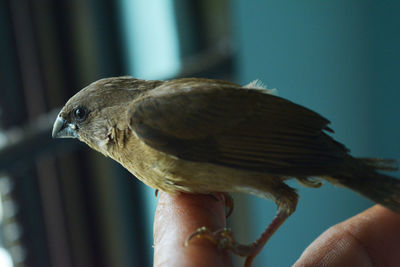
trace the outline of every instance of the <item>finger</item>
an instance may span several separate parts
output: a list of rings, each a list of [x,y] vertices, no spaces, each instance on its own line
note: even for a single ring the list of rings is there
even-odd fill
[[[160,191],[159,199],[156,211],[154,226],[154,266],[206,266],[210,267],[217,266],[231,266],[230,259],[228,252],[217,248],[212,242],[202,239],[193,239],[187,248],[184,245],[186,238],[200,227],[205,226],[212,230],[216,230],[225,227],[225,208],[223,196],[219,194],[213,195],[221,197],[221,201],[216,201],[215,197],[211,197],[208,195],[197,195],[189,194],[169,195]]]
[[[294,266],[298,267],[315,266],[397,266],[400,261],[400,215],[379,205],[377,205],[343,222],[332,227],[326,231],[311,244],[303,253]]]

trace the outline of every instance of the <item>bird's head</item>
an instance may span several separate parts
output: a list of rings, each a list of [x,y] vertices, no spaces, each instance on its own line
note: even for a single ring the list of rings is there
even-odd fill
[[[101,151],[104,144],[108,142],[110,131],[113,127],[124,127],[127,125],[126,120],[126,112],[130,104],[145,91],[153,88],[157,85],[157,81],[146,81],[124,76],[125,77],[117,77],[102,79],[95,82],[86,87],[69,99],[58,115],[53,127],[52,138],[77,138],[97,150]]]

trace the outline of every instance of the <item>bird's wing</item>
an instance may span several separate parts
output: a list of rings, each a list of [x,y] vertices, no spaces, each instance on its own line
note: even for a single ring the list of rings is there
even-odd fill
[[[200,79],[181,79],[165,83],[132,103],[127,114],[129,126],[142,141],[153,148],[185,160],[205,162],[254,171],[298,176],[323,175],[340,165],[347,150],[344,146],[336,142],[323,131],[332,131],[327,127],[329,121],[312,111],[282,98],[261,92],[260,90],[243,88],[229,82]]]

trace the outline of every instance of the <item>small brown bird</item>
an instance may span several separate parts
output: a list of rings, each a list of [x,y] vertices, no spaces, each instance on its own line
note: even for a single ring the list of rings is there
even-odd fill
[[[336,185],[347,187],[396,212],[400,212],[400,181],[376,171],[381,170],[391,171],[396,170],[395,161],[370,158],[353,158],[344,146],[334,140],[328,133],[333,131],[328,127],[329,121],[313,111],[274,95],[254,83],[244,86],[225,81],[206,79],[188,78],[165,81],[149,81],[126,77],[115,77],[96,81],[80,91],[67,102],[56,119],[52,134],[53,138],[77,138],[103,154],[117,161],[148,186],[172,194],[180,192],[210,194],[217,192],[242,192],[274,200],[278,210],[275,218],[259,238],[251,245],[240,245],[234,241],[229,230],[220,230],[213,232],[206,228],[201,228],[188,238],[206,237],[236,254],[247,257],[245,265],[250,266],[252,261],[272,235],[290,214],[295,211],[298,197],[294,189],[285,184],[285,180],[295,178],[304,186],[317,187],[321,185],[317,177],[323,178]]]

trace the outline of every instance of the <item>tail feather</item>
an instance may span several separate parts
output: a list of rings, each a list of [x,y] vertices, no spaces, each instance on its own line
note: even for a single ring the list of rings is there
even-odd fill
[[[379,204],[380,204],[396,212],[400,213],[400,180],[385,174],[378,173],[376,170],[389,170],[393,171],[396,170],[395,165],[395,161],[390,160],[370,159],[360,158],[362,159],[354,159],[351,171],[345,174],[338,175],[334,177],[341,184],[355,191]]]

